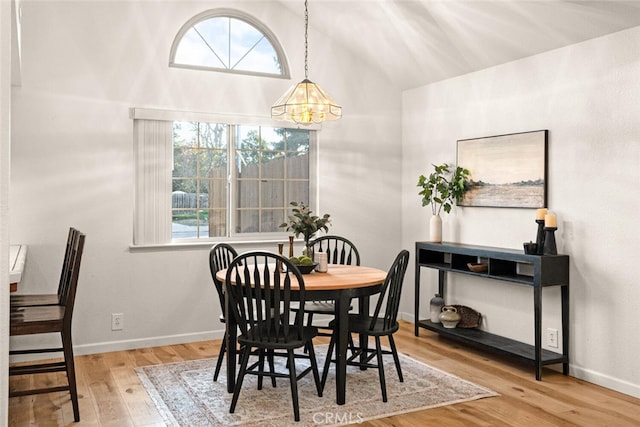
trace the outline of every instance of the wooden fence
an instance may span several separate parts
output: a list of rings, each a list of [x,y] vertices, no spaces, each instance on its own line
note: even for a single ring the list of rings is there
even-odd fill
[[[308,154],[290,157],[282,157],[260,164],[254,163],[242,166],[236,184],[236,194],[233,200],[233,209],[241,208],[253,210],[276,209],[289,208],[289,202],[294,201],[308,203],[309,194],[307,185],[286,185],[292,182],[308,183],[309,171],[309,163]],[[225,168],[216,168],[210,170],[209,179],[205,182],[209,185],[208,192],[203,191],[198,198],[198,194],[178,191],[172,193],[172,207],[174,213],[187,212],[192,212],[197,209],[209,209],[209,236],[226,235],[227,181]],[[254,224],[238,224],[241,230],[253,230],[258,231],[262,229],[258,215],[242,215],[238,212],[237,222],[250,222]],[[286,166],[287,181],[283,177],[283,170]]]

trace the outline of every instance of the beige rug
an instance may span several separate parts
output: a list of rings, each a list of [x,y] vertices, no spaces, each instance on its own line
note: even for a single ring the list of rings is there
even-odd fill
[[[278,379],[276,388],[271,387],[270,379],[265,378],[263,390],[256,390],[256,376],[246,376],[234,415],[229,413],[232,394],[227,393],[225,368],[222,369],[217,382],[212,382],[216,359],[207,359],[142,367],[135,369],[168,426],[318,426],[356,424],[362,421],[495,396],[495,392],[425,364],[410,357],[399,354],[405,382],[399,383],[392,357],[385,355],[385,368],[388,402],[382,402],[377,369],[361,371],[356,367],[348,367],[347,376],[346,405],[335,404],[335,386],[333,364],[329,373],[323,396],[318,398],[311,373],[299,381],[298,386],[301,420],[297,424],[293,418],[293,410],[288,379]],[[323,363],[327,346],[317,346],[316,351],[319,367]],[[296,362],[301,369],[306,365],[303,359]],[[280,364],[275,370],[282,371],[284,365]]]

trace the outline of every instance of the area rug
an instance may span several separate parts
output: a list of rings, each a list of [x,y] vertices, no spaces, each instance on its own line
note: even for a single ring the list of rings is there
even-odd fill
[[[230,414],[229,410],[232,394],[227,393],[225,369],[221,370],[217,383],[213,381],[216,358],[135,368],[139,377],[168,426],[318,426],[355,424],[368,420],[495,396],[495,392],[430,366],[405,355],[399,354],[405,382],[399,383],[392,357],[385,356],[385,368],[388,402],[382,402],[378,373],[376,369],[361,370],[357,367],[348,367],[347,374],[346,405],[336,405],[334,371],[331,365],[323,397],[318,397],[311,373],[298,382],[300,422],[294,421],[289,382],[287,378],[278,379],[277,387],[273,388],[269,379],[265,377],[263,390],[257,390],[257,377],[250,375],[245,377],[235,413]],[[316,356],[321,370],[324,360],[327,346],[316,346]],[[304,360],[296,360],[298,373],[309,364]],[[278,364],[280,358],[276,358],[276,370],[283,373],[283,364]]]

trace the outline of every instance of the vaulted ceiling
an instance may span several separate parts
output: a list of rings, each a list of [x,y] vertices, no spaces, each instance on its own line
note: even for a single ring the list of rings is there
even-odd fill
[[[383,71],[401,89],[411,88],[490,67],[640,25],[640,0],[388,0],[309,0],[309,26],[331,37],[373,66]],[[280,0],[304,21],[304,0]],[[310,40],[310,52],[312,52],[314,41]]]

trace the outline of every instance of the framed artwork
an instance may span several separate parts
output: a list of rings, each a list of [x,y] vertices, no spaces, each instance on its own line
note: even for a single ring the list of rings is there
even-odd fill
[[[528,208],[539,208],[547,206],[547,158],[548,130],[535,131],[461,140],[457,140],[457,165],[469,169],[471,186],[458,205],[463,206]]]

